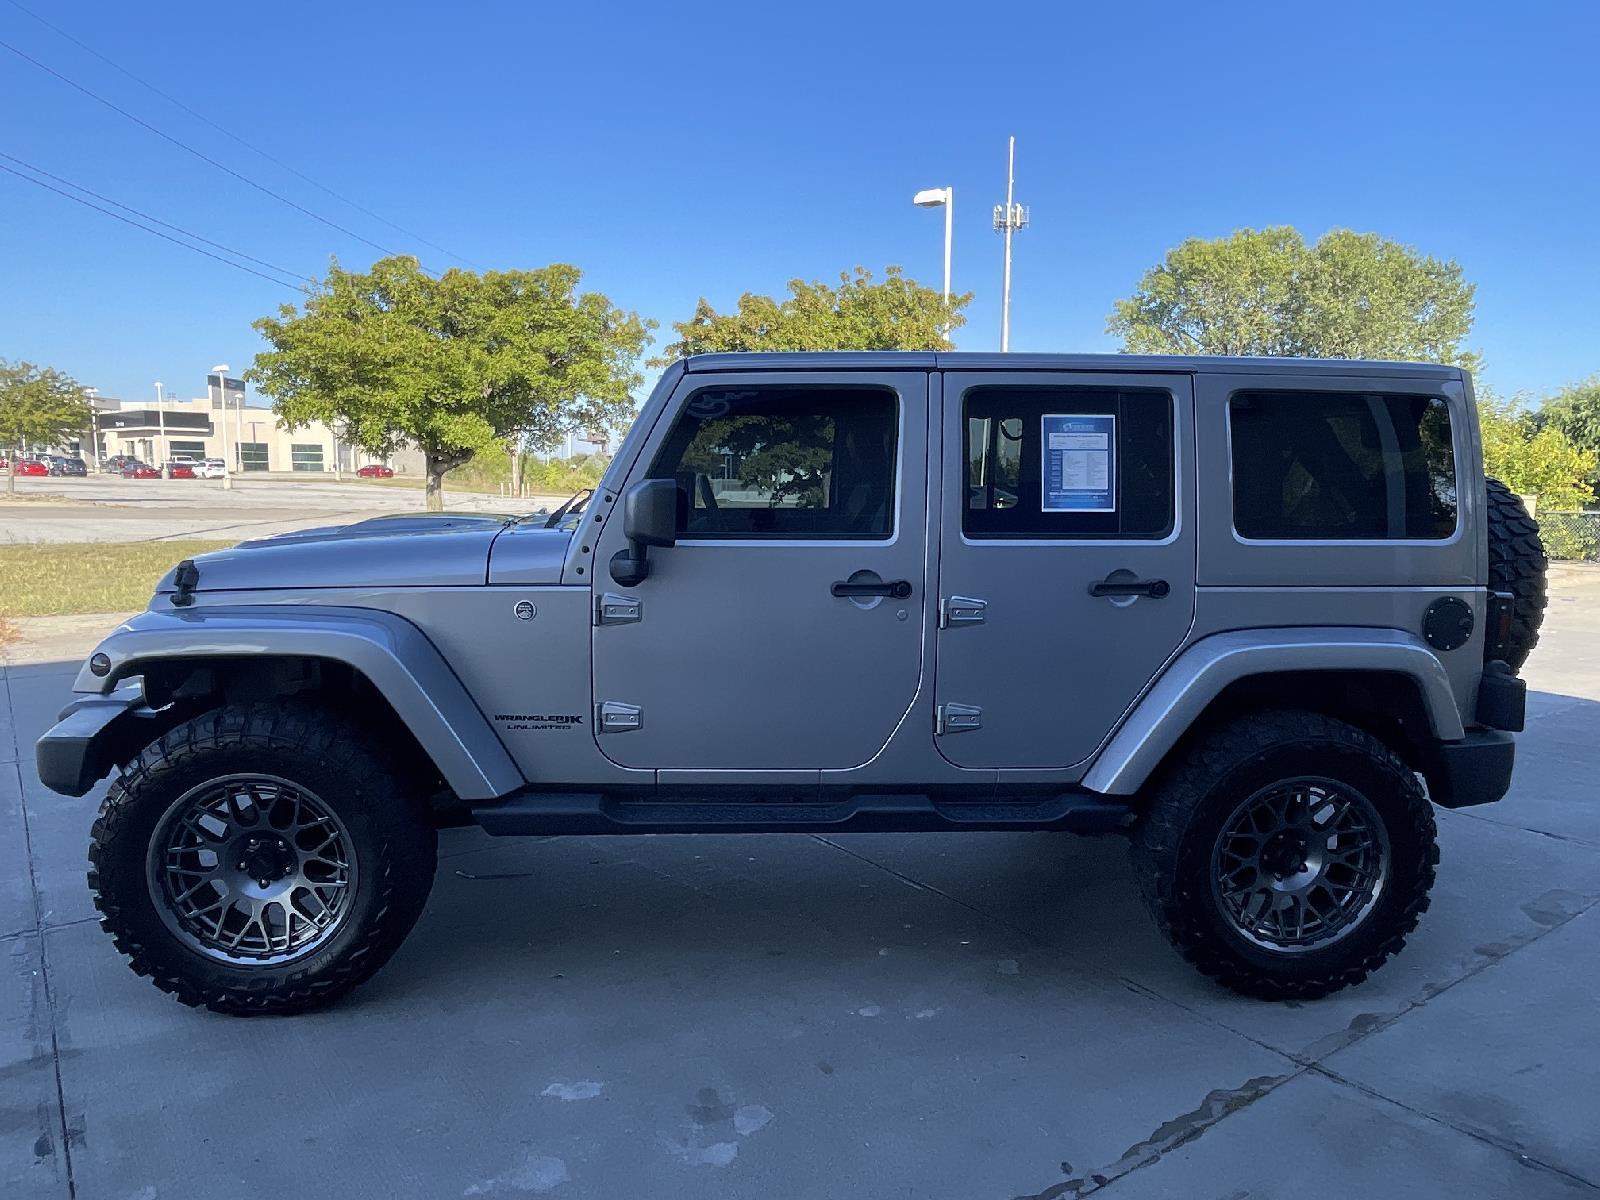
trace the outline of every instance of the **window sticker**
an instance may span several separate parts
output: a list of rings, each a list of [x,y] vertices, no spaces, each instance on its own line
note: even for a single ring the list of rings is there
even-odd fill
[[[1042,418],[1042,510],[1048,512],[1112,512],[1116,510],[1115,445],[1115,416],[1044,414]]]

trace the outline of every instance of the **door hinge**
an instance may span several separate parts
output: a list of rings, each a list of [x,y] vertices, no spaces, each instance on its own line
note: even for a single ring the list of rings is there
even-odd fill
[[[600,626],[639,622],[642,617],[642,601],[635,597],[612,593],[606,593],[597,598],[594,618],[595,624]]]
[[[596,724],[598,732],[625,732],[642,728],[642,707],[637,705],[614,701],[603,701],[597,707],[597,719]]]
[[[938,706],[936,710],[936,734],[941,735],[981,729],[981,707],[969,705],[951,703]]]
[[[939,628],[947,628],[962,625],[971,625],[985,623],[987,600],[960,596],[942,597],[939,604]]]

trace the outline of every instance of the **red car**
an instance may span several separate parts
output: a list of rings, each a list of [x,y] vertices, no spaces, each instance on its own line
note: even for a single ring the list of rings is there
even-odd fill
[[[168,477],[172,479],[193,479],[197,477],[193,466],[187,463],[169,462],[167,466]]]
[[[31,459],[17,459],[10,469],[18,476],[49,476],[49,469],[45,463]]]
[[[360,478],[392,478],[396,472],[389,466],[378,464],[368,464],[358,469],[356,473]]]
[[[158,479],[162,476],[157,468],[136,460],[130,460],[123,465],[121,472],[122,478],[133,479]]]

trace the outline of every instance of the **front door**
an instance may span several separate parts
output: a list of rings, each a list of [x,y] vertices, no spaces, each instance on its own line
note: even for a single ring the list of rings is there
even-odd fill
[[[935,680],[938,748],[947,760],[965,767],[1051,768],[1072,766],[1089,757],[1186,636],[1193,620],[1195,575],[1192,486],[1192,384],[1189,376],[1063,372],[947,373],[944,379],[944,454],[938,591],[941,607]]]
[[[927,374],[905,372],[688,374],[653,430],[627,482],[663,477],[678,482],[677,543],[649,551],[650,575],[634,588],[622,588],[608,575],[609,558],[625,545],[620,512],[607,522],[596,547],[593,585],[599,618],[592,632],[596,738],[605,756],[626,767],[701,770],[805,770],[850,768],[868,761],[885,744],[913,702],[922,675],[927,544]],[[607,605],[606,594],[629,598]]]

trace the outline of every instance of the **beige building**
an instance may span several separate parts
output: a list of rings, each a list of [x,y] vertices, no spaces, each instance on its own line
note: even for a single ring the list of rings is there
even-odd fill
[[[231,393],[226,412],[214,396],[186,400],[167,400],[160,405],[101,397],[95,399],[99,462],[112,455],[131,455],[158,466],[163,457],[224,458],[234,472],[300,472],[323,473],[352,470],[372,460],[351,446],[338,442],[330,428],[318,422],[294,431],[287,430],[269,408],[243,404]],[[92,455],[86,444],[79,451],[87,461]]]

